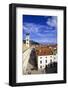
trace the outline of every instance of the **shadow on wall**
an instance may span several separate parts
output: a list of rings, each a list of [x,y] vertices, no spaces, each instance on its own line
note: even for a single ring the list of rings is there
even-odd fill
[[[35,67],[37,67],[37,58],[35,48],[33,48],[30,55],[29,62],[29,63]]]

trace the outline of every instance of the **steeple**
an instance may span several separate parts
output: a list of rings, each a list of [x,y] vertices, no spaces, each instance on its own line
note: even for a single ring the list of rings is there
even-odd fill
[[[29,38],[30,40],[29,34],[30,33],[26,33],[26,46],[29,47],[30,45],[30,41]]]

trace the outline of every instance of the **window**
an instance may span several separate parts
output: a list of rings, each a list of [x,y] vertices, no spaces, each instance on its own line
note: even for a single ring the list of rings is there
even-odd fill
[[[42,63],[42,61],[39,62]]]
[[[50,56],[51,58],[53,57],[51,56]]]
[[[50,59],[50,63],[52,63],[52,59]]]
[[[41,56],[40,59],[42,58]]]
[[[39,67],[42,68],[42,66]]]
[[[28,39],[27,40],[28,42]]]
[[[47,60],[44,61],[47,63]]]
[[[47,58],[47,57],[46,56],[46,58]]]

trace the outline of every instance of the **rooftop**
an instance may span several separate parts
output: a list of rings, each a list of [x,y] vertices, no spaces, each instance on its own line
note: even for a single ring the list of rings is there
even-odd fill
[[[49,48],[51,47],[37,47],[36,49],[36,53],[38,56],[47,55],[53,55],[54,52],[54,48],[53,47]]]
[[[26,33],[26,35],[29,35],[29,33]]]

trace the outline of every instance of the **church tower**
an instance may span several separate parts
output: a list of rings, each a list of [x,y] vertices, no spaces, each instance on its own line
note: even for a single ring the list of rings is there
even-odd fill
[[[29,47],[30,45],[29,34],[28,32],[26,35],[26,46]]]

